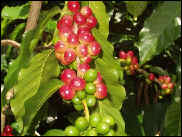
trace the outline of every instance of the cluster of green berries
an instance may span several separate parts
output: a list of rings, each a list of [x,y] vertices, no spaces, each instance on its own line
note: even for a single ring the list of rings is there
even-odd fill
[[[79,68],[76,75],[76,73],[74,70],[70,69],[66,69],[61,73],[60,78],[64,83],[64,85],[60,88],[59,92],[61,97],[65,100],[71,100],[73,103],[75,109],[79,111],[83,110],[84,109],[83,102],[82,102],[85,98],[88,107],[94,107],[96,104],[96,99],[104,99],[107,95],[107,88],[105,84],[103,83],[102,78],[99,72],[98,73],[95,69],[91,69],[88,64],[80,64],[78,68]],[[83,74],[82,76],[84,77],[79,77],[77,74]]]
[[[3,133],[2,132],[1,136],[14,136],[12,133],[13,129],[10,125],[6,125],[4,128]]]
[[[128,52],[122,51],[119,52],[119,60],[121,64],[121,65],[124,69],[128,75],[133,75],[135,73],[135,69],[136,71],[139,67],[138,60],[136,56],[134,56],[134,52],[130,50]]]
[[[66,127],[64,131],[66,136],[100,136],[98,135],[107,136],[114,136],[115,134],[114,128],[113,130],[115,124],[115,120],[110,115],[106,115],[102,116],[98,113],[93,113],[88,120],[84,117],[78,117],[75,121],[74,125],[73,125]]]
[[[65,15],[59,20],[57,24],[57,28],[59,32],[59,38],[60,38],[57,42],[54,47],[55,49],[55,55],[58,60],[64,65],[68,65],[72,63],[78,58],[79,58],[80,62],[83,63],[87,63],[89,64],[92,60],[93,59],[98,56],[101,51],[101,47],[100,45],[95,39],[91,32],[91,29],[95,27],[97,24],[97,19],[93,16],[92,11],[88,6],[83,6],[80,10],[80,5],[78,1],[69,1],[68,4],[68,9],[71,11],[69,15]]]

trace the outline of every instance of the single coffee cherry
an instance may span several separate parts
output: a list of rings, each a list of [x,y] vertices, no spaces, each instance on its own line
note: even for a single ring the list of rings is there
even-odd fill
[[[109,125],[108,124],[104,122],[100,122],[97,126],[96,129],[97,133],[104,134],[108,133],[110,129]]]
[[[82,25],[86,23],[86,19],[81,13],[77,12],[76,12],[73,17],[73,20],[77,23],[75,24]]]
[[[82,44],[78,46],[76,50],[77,51],[77,55],[80,57],[84,57],[88,55],[88,47],[86,45]]]
[[[90,28],[94,28],[97,24],[97,19],[92,15],[88,17],[86,21],[86,23]]]
[[[13,130],[11,126],[10,125],[6,125],[4,128],[4,132],[9,133],[11,133]]]
[[[92,114],[89,119],[89,120],[91,127],[95,127],[100,123],[102,118],[101,118],[100,114],[96,113]]]
[[[67,41],[68,39],[68,43],[69,43],[71,47],[76,47],[79,43],[79,39],[77,35],[73,33],[69,33],[71,34],[69,35]]]
[[[134,52],[130,50],[127,52],[127,57],[133,57],[134,56]]]
[[[74,70],[70,69],[67,69],[63,70],[63,71],[60,77],[62,81],[66,84],[69,84],[75,77],[76,79],[76,72]]]
[[[101,46],[100,45],[97,41],[93,41],[93,43],[92,41],[89,47],[91,55],[95,56],[99,55],[99,54],[101,50]]]
[[[171,82],[171,78],[169,76],[165,76],[164,80],[166,84],[167,83],[170,83]]]
[[[126,60],[126,64],[129,65],[131,64],[131,59],[132,61],[131,57],[127,57]]]
[[[90,66],[88,64],[84,63],[83,64],[79,64],[77,72],[78,76],[83,77],[86,72],[90,69]]]
[[[148,79],[149,77],[149,80],[153,81],[155,79],[155,75],[152,73],[150,73]]]
[[[75,104],[73,105],[74,107],[77,111],[81,111],[85,109],[84,108],[83,104]]]
[[[109,133],[107,133],[103,136],[115,136],[115,131],[112,129],[111,128],[108,132]]]
[[[78,29],[78,35],[85,32],[90,32],[90,30],[89,26],[84,24],[85,25],[80,25]]]
[[[169,89],[173,89],[174,87],[174,83],[169,83],[168,86]]]
[[[76,119],[75,124],[76,128],[77,128],[81,131],[82,131],[88,128],[89,124],[86,118],[84,117],[80,117]]]
[[[98,136],[98,135],[95,129],[88,129],[86,133],[86,136]]]
[[[79,131],[76,127],[73,126],[69,126],[65,128],[67,129],[64,130],[65,135],[68,136],[79,136],[80,132]]]
[[[94,36],[89,32],[85,31],[85,32],[79,34],[79,38],[80,42],[84,44],[88,44],[93,41],[94,41]]]
[[[62,24],[59,30],[59,36],[61,41],[66,42],[67,42],[67,39],[69,35],[73,33],[72,28],[73,27],[69,27],[65,25],[64,27]]]
[[[137,57],[134,56],[133,58],[132,56],[131,63],[132,64],[135,65],[133,64],[138,64],[138,60]]]
[[[168,85],[164,83],[163,83],[161,87],[163,89],[167,89],[168,87]]]
[[[73,12],[78,12],[80,9],[80,5],[78,1],[68,1],[68,9]]]
[[[162,83],[164,82],[164,76],[159,76],[158,80]]]
[[[74,96],[74,98],[72,100],[73,103],[77,105],[80,104],[82,104],[82,102],[78,96]]]
[[[113,119],[114,118],[108,115],[105,115],[102,120],[102,122],[104,122],[108,124],[110,126],[114,126],[115,122],[115,120]]]
[[[83,99],[87,96],[86,95],[85,91],[79,91],[75,94],[79,97],[78,98],[82,100]]]
[[[92,83],[87,83],[85,89],[85,91],[89,94],[94,94],[96,91],[96,86]]]
[[[85,6],[81,8],[80,13],[87,18],[88,17],[92,15],[92,10],[87,6]]]
[[[74,61],[75,61],[76,57],[76,54],[74,50],[72,49],[67,49],[64,54],[64,60],[70,64],[71,63]]]
[[[97,84],[96,85],[96,91],[94,95],[95,95],[97,99],[104,99],[107,95],[107,88],[105,84],[103,83],[99,83]]]
[[[96,100],[95,96],[91,95],[87,95],[86,100],[88,108],[89,107],[94,107],[96,104]]]
[[[65,15],[58,21],[57,25],[57,29],[60,30],[62,25],[65,26],[65,25],[69,27],[71,27],[73,23],[73,17],[70,15]]]
[[[90,69],[85,73],[84,78],[87,82],[94,82],[92,81],[96,80],[97,76],[97,71],[93,69]]]
[[[85,64],[90,64],[92,60],[92,59],[88,54],[88,56],[81,58],[81,62]]]
[[[119,53],[119,57],[122,59],[126,59],[127,55],[124,51],[120,51]]]
[[[83,90],[85,87],[86,83],[84,79],[78,77],[74,78],[71,82],[71,88],[76,91]]]
[[[72,100],[75,95],[75,91],[71,89],[69,85],[63,85],[59,90],[59,92],[61,96],[64,100]]]
[[[65,52],[65,51],[67,48],[65,44],[61,41],[59,40],[54,46],[56,52],[60,52],[61,53]]]

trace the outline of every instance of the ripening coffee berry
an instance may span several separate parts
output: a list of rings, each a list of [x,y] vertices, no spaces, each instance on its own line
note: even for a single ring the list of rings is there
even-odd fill
[[[100,73],[101,72],[97,72],[97,78],[93,83],[95,84],[103,82],[102,81],[102,77]]]
[[[81,58],[82,63],[88,64],[91,63],[92,59],[90,56],[85,56],[87,57]]]
[[[108,132],[109,133],[107,133],[103,136],[115,136],[115,131],[112,129],[111,128]]]
[[[133,65],[136,64],[138,64],[138,60],[137,57],[133,56],[135,57],[132,57],[131,62]]]
[[[104,134],[108,133],[110,129],[109,125],[108,124],[104,122],[100,122],[96,127],[96,129],[97,133]]]
[[[69,85],[63,85],[59,90],[59,92],[61,96],[64,100],[72,100],[75,95],[75,91],[71,89]]]
[[[163,83],[161,87],[163,89],[167,89],[168,87],[168,85],[164,83]]]
[[[96,86],[92,83],[87,83],[85,89],[85,91],[89,94],[94,94],[96,91]]]
[[[165,76],[165,81],[164,79],[165,83],[170,83],[171,82],[171,78],[169,76]]]
[[[89,29],[88,25],[84,25],[86,24],[79,26],[78,29],[78,35],[85,32],[90,32],[90,27]]]
[[[88,128],[89,124],[86,118],[84,117],[80,117],[76,119],[75,124],[76,128],[77,128],[81,131],[82,131]]]
[[[99,113],[94,113],[90,116],[89,120],[91,127],[95,127],[100,123],[102,118],[101,117]]]
[[[55,55],[57,59],[61,62],[61,64],[66,65],[70,64],[69,63],[65,61],[64,56],[64,54],[57,52],[55,52]]]
[[[74,50],[72,49],[67,49],[64,54],[64,60],[69,64],[73,62],[76,58],[76,54]]]
[[[73,103],[77,105],[80,104],[82,104],[82,102],[80,98],[76,95],[75,97],[74,95],[74,98],[72,100]]]
[[[104,99],[107,95],[107,88],[105,84],[103,83],[99,83],[97,84],[96,85],[96,91],[94,95],[95,95],[97,99]]]
[[[90,43],[90,42],[94,41],[94,35],[93,37],[92,33],[86,31],[82,33],[79,33],[79,39],[81,43],[86,44]]]
[[[66,42],[69,35],[73,33],[72,28],[67,26],[64,26],[62,25],[59,30],[59,34],[60,40],[63,40],[61,41]]]
[[[129,50],[127,53],[127,57],[133,57],[134,55],[133,51]]]
[[[73,23],[73,17],[70,15],[65,15],[58,21],[57,26],[57,27],[60,31],[61,27],[61,26],[65,26],[65,25],[69,27],[71,27]]]
[[[68,1],[68,9],[73,12],[78,12],[80,9],[80,5],[78,1]]]
[[[76,127],[73,126],[69,126],[65,128],[67,129],[64,130],[65,135],[68,136],[79,136],[80,132],[79,131]]]
[[[150,73],[148,79],[149,77],[149,80],[153,81],[155,79],[155,75],[152,73]]]
[[[168,86],[169,89],[173,89],[174,87],[174,83],[169,83]]]
[[[126,59],[127,58],[127,54],[123,51],[120,51],[119,53],[119,57],[122,59]]]
[[[82,44],[78,46],[76,50],[77,51],[77,55],[80,57],[84,57],[88,55],[88,47],[86,45]]]
[[[90,66],[88,64],[84,63],[83,64],[79,64],[78,68],[77,73],[78,76],[83,77],[86,72],[90,69]]]
[[[84,78],[87,82],[94,82],[92,81],[96,80],[97,76],[97,71],[93,69],[90,69],[85,73]]]
[[[86,83],[84,79],[78,77],[74,78],[71,82],[71,85],[70,85],[72,89],[76,91],[83,90],[85,87]]]
[[[115,120],[113,119],[114,118],[108,115],[105,115],[102,120],[102,122],[104,122],[108,124],[110,126],[114,126],[115,122]]]
[[[158,80],[162,83],[164,82],[164,76],[159,76]]]
[[[11,126],[10,125],[6,125],[4,128],[4,132],[9,133],[11,133],[13,130]]]
[[[65,44],[61,41],[60,40],[54,45],[55,51],[56,52],[60,52],[61,53],[65,52],[67,48]]]
[[[94,107],[96,103],[96,99],[95,96],[91,95],[87,95],[86,100],[87,106],[90,107]]]
[[[85,109],[84,108],[83,104],[75,104],[73,105],[74,107],[77,111],[81,111]]]
[[[92,15],[90,16],[86,19],[86,23],[90,28],[94,28],[97,24],[97,19]]]
[[[89,47],[91,56],[92,55],[95,56],[99,55],[100,51],[101,51],[101,47],[99,43],[97,41],[93,41],[93,43],[92,41]]]
[[[70,69],[67,69],[63,70],[63,71],[60,77],[62,81],[66,84],[69,84],[75,77],[76,79],[76,72],[74,70]]]
[[[87,6],[85,6],[81,8],[80,13],[87,18],[92,15],[92,10]]]
[[[67,37],[69,38],[67,39],[71,47],[76,47],[79,43],[79,39],[77,35],[73,33],[69,33],[71,34]]]
[[[76,12],[73,17],[73,18],[76,23],[76,24],[81,25],[85,24],[86,23],[86,19],[81,13],[77,12]]]

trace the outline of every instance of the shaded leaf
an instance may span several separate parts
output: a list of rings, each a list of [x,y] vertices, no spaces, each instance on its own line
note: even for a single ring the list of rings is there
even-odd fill
[[[64,131],[59,129],[50,129],[52,130],[48,130],[43,136],[65,136]]]
[[[160,54],[163,50],[169,47],[180,35],[181,31],[180,31],[181,26],[179,22],[178,22],[180,14],[181,14],[181,6],[180,2],[175,2],[165,1],[167,2],[163,2],[159,7],[155,9],[150,17],[145,21],[143,29],[139,32],[140,41],[137,45],[137,46],[139,49],[140,60],[140,64],[144,64],[145,63],[153,58],[153,56]]]

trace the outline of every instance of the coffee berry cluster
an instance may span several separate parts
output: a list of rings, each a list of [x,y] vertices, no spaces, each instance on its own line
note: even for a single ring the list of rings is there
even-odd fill
[[[3,133],[2,132],[1,136],[14,136],[12,133],[13,129],[10,125],[6,125],[4,128]]]
[[[68,4],[68,9],[72,12],[68,15],[65,15],[59,20],[57,24],[57,28],[59,32],[59,38],[60,38],[55,45],[55,55],[60,62],[64,65],[68,65],[72,63],[78,58],[81,63],[89,63],[93,60],[92,59],[99,55],[101,51],[101,47],[100,45],[95,39],[91,32],[92,28],[96,27],[97,23],[97,20],[92,13],[92,10],[87,6],[83,6],[80,10],[80,5],[78,1],[69,1]]]
[[[94,107],[96,103],[96,99],[104,99],[107,95],[107,89],[106,85],[102,82],[102,78],[99,72],[98,73],[95,69],[91,69],[88,64],[80,64],[77,73],[72,69],[67,69],[63,70],[62,75],[61,73],[60,78],[64,83],[64,85],[60,88],[59,92],[61,97],[65,100],[71,100],[73,103],[75,109],[79,111],[83,110],[84,108],[82,100],[83,101],[85,98],[88,107]],[[84,77],[79,77],[78,74],[79,74]]]
[[[121,65],[124,69],[128,75],[133,75],[135,73],[135,69],[136,71],[139,67],[138,60],[136,56],[134,56],[134,52],[130,50],[128,52],[122,51],[119,52],[119,60],[121,64]]]
[[[114,136],[115,134],[115,130],[114,132],[113,128],[115,124],[115,121],[111,116],[107,115],[102,116],[98,113],[93,113],[88,120],[84,117],[78,117],[75,121],[74,125],[69,125],[71,126],[66,127],[64,131],[66,136],[100,136],[98,135],[107,136]]]

